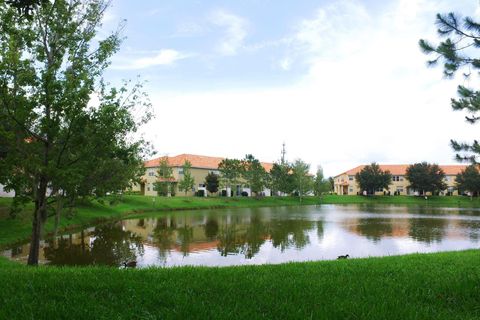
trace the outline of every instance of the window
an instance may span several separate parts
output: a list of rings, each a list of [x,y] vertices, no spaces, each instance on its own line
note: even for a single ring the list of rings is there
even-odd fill
[[[383,192],[384,191],[383,188],[379,188],[374,191],[376,192]]]
[[[179,169],[178,174],[179,172],[179,176],[180,175],[184,174],[184,170],[183,169]]]
[[[398,181],[396,182],[400,181],[403,181],[403,178],[399,176],[392,176],[392,181]]]
[[[352,181],[354,180],[354,176],[349,176],[349,180]]]
[[[147,191],[150,191],[150,187],[147,187]]]
[[[349,191],[349,193],[353,193],[353,188],[350,188]]]
[[[148,175],[150,176],[154,176],[156,174],[152,171],[150,171]]]

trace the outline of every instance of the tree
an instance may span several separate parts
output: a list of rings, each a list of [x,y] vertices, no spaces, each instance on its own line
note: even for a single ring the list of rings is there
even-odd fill
[[[191,163],[187,160],[186,160],[183,165],[183,179],[180,181],[178,186],[180,191],[184,191],[186,196],[188,191],[193,189],[195,184],[195,181],[191,174]]]
[[[211,193],[215,193],[218,192],[219,184],[219,176],[216,174],[212,172],[208,172],[210,173],[206,176],[205,181],[207,191]]]
[[[32,13],[33,9],[37,7],[39,5],[48,1],[49,0],[7,0],[6,3],[17,9],[17,13],[24,16],[29,19],[33,18],[32,17]]]
[[[293,184],[291,172],[292,169],[290,164],[286,163],[274,163],[270,172],[271,181],[272,187],[272,191],[277,191],[281,192],[285,194],[289,194],[293,192]]]
[[[477,196],[480,192],[480,173],[478,169],[477,165],[470,165],[463,171],[456,176],[456,183],[459,190],[465,190],[470,192],[471,199],[475,193]]]
[[[443,68],[445,77],[452,79],[459,70],[466,70],[463,74],[465,78],[470,78],[472,74],[477,74],[480,69],[480,59],[475,56],[476,49],[480,48],[480,23],[471,17],[461,18],[452,12],[447,14],[437,14],[436,19],[437,30],[439,37],[445,39],[436,46],[423,39],[419,41],[420,47],[425,54],[434,56],[432,60],[428,61],[428,66],[436,66],[439,62],[443,62]],[[452,109],[456,111],[467,111],[469,115],[465,117],[468,123],[475,124],[480,118],[478,114],[480,110],[480,91],[467,87],[463,85],[459,85],[457,91],[459,99],[451,99]],[[471,143],[461,143],[451,139],[451,145],[455,152],[457,152],[456,157],[458,161],[468,161],[472,163],[477,163],[480,155],[480,143],[476,140]]]
[[[251,190],[257,197],[263,190],[266,184],[266,179],[267,173],[266,171],[258,159],[256,159],[253,155],[249,154],[241,161],[242,167],[242,177],[245,179]]]
[[[381,170],[380,166],[375,163],[366,166],[359,172],[354,176],[362,192],[365,191],[369,194],[374,194],[376,190],[383,189],[388,189],[392,179],[390,172]]]
[[[425,192],[432,192],[433,195],[437,191],[445,190],[447,186],[444,181],[445,175],[442,169],[438,165],[434,164],[430,164],[426,162],[412,164],[407,168],[405,177],[410,183],[409,187],[413,189],[421,192],[421,194],[425,194]]]
[[[237,159],[223,159],[220,163],[218,167],[224,184],[227,190],[227,196],[231,196],[228,193],[228,187],[231,191],[232,185],[237,184],[241,175],[242,169],[241,165],[241,161]]]
[[[64,197],[75,199],[78,195],[103,194],[109,191],[117,191],[140,178],[142,171],[143,154],[147,149],[147,145],[132,134],[151,117],[148,100],[138,84],[130,90],[128,82],[118,89],[110,87],[103,80],[103,72],[109,65],[111,56],[118,50],[121,40],[118,32],[114,32],[105,39],[98,41],[97,32],[103,15],[109,3],[103,0],[72,1],[41,1],[24,11],[0,1],[0,139],[4,152],[0,160],[0,182],[16,193],[14,203],[33,202],[32,236],[28,261],[30,265],[38,265],[39,245],[44,225],[52,212],[59,211]],[[26,18],[24,14],[32,15],[34,19]]]
[[[154,188],[159,196],[166,196],[174,194],[174,183],[173,170],[170,165],[168,161],[168,157],[164,155],[159,161],[159,168],[157,171],[157,180],[154,184]]]
[[[292,166],[286,159],[286,155],[285,142],[282,146],[281,157],[279,161],[274,163],[272,168],[269,174],[270,174],[272,193],[277,191],[281,192],[285,194],[291,194],[293,191],[293,184],[291,172],[292,170]]]
[[[315,195],[319,196],[330,191],[331,191],[330,184],[329,180],[324,178],[323,170],[321,166],[317,167],[317,172],[315,177],[314,180],[313,190]]]
[[[296,159],[292,166],[292,174],[294,190],[298,195],[301,203],[302,197],[312,190],[313,184],[313,180],[309,173],[310,165],[306,163],[300,159]]]

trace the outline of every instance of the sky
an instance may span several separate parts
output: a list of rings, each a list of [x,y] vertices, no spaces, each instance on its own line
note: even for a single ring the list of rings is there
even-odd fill
[[[251,154],[263,161],[273,162],[280,158],[282,143],[286,144],[287,158],[292,161],[299,158],[310,164],[313,173],[320,164],[326,176],[333,176],[361,164],[371,163],[396,164],[426,161],[442,164],[455,164],[454,153],[449,144],[450,139],[470,141],[477,137],[478,128],[464,122],[465,113],[451,111],[450,98],[455,97],[457,84],[474,85],[461,77],[451,80],[444,79],[441,67],[431,68],[426,67],[427,57],[418,48],[420,38],[438,42],[435,25],[435,13],[455,12],[480,18],[480,8],[477,0],[389,0],[289,1],[285,0],[203,1],[188,0],[170,1],[140,1],[114,0],[104,19],[100,37],[126,20],[122,35],[126,38],[105,76],[114,84],[121,79],[142,79],[152,102],[155,118],[142,128],[143,136],[153,143],[158,156],[186,153],[236,158]]]

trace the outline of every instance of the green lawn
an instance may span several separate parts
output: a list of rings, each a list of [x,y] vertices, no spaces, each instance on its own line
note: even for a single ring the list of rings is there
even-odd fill
[[[217,268],[187,267],[164,269],[123,270],[99,267],[72,268],[46,267],[32,268],[14,265],[0,259],[0,319],[249,319],[265,318],[278,319],[480,319],[480,252],[476,249],[470,251],[377,258],[274,265]]]

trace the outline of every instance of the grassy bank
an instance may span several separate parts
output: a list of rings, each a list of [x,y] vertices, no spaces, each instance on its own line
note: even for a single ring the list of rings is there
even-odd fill
[[[480,251],[471,251],[377,258],[276,265],[211,268],[188,267],[165,269],[122,270],[109,268],[68,268],[46,267],[32,268],[14,265],[0,259],[0,302],[0,319],[88,319],[162,319],[166,318],[189,319],[253,319],[257,318],[336,319],[478,319],[480,315]]]
[[[480,207],[480,199],[471,200],[466,197],[430,197],[426,200],[419,197],[397,196],[380,196],[374,197],[329,195],[320,197],[305,197],[301,203],[296,197],[266,197],[261,199],[247,198],[199,198],[171,197],[173,198],[136,196],[124,196],[122,200],[113,202],[111,198],[80,204],[71,217],[63,217],[60,226],[61,231],[71,228],[75,228],[108,220],[119,219],[148,212],[174,210],[245,207],[263,207],[324,204],[380,204],[411,205],[451,207]],[[27,207],[16,219],[8,219],[8,208],[12,199],[0,198],[0,247],[28,239],[31,231],[31,207]],[[51,233],[53,229],[53,219],[49,219],[45,227],[46,233]]]

